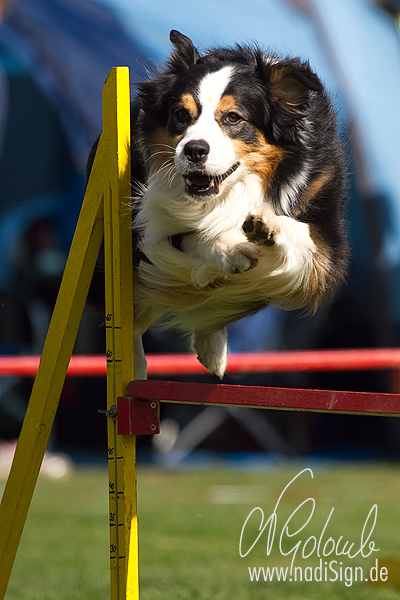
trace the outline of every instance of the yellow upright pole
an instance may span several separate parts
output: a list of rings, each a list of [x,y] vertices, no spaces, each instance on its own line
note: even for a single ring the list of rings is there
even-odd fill
[[[117,403],[117,397],[125,394],[126,386],[133,378],[133,283],[131,218],[130,199],[131,193],[130,132],[130,109],[129,72],[127,68],[119,67],[110,72],[103,89],[103,132],[105,177],[104,203],[105,276],[106,282],[107,406],[109,412]],[[110,498],[110,540],[111,600],[133,600],[139,598],[138,575],[138,548],[136,486],[135,436],[118,436],[116,432],[116,422],[110,417],[108,424],[109,484]]]
[[[41,465],[54,419],[84,306],[103,235],[103,215],[102,194],[100,173],[102,166],[97,156],[90,179],[65,270],[29,403],[16,450],[10,474],[3,495],[0,511],[0,600],[4,597]]]
[[[104,233],[106,280],[107,373],[107,404],[109,409],[116,405],[117,396],[124,394],[126,386],[133,378],[133,287],[130,196],[130,116],[129,73],[127,68],[119,67],[111,70],[103,91],[103,129],[54,311],[15,455],[0,507],[0,600],[4,597],[57,408],[91,280]],[[111,600],[138,600],[138,558],[135,436],[117,436],[115,419],[109,419],[109,454]]]

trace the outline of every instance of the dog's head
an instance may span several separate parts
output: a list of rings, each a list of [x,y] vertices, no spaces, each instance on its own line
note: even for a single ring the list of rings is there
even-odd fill
[[[178,179],[186,195],[197,200],[223,197],[232,186],[250,172],[258,175],[265,190],[271,185],[278,166],[286,159],[293,161],[306,142],[303,132],[309,103],[314,95],[324,93],[320,81],[307,64],[295,59],[281,59],[262,53],[258,48],[238,47],[231,49],[214,49],[201,57],[189,38],[173,30],[170,36],[175,48],[164,70],[151,80],[138,86],[141,105],[140,127],[142,148],[146,151],[150,174],[163,172],[171,178]]]

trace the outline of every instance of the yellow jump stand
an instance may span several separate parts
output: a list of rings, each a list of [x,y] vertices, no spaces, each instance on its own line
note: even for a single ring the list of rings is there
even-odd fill
[[[117,67],[110,72],[103,89],[103,129],[52,318],[9,477],[6,484],[0,508],[0,600],[4,598],[25,522],[56,412],[100,247],[104,236],[106,290],[107,416],[113,416],[117,396],[125,393],[126,386],[133,378],[133,304],[131,220],[129,203],[131,174],[130,169],[130,104],[129,71],[124,67]],[[109,418],[108,428],[111,600],[133,600],[139,598],[138,583],[135,436],[121,436],[117,434],[115,419]]]

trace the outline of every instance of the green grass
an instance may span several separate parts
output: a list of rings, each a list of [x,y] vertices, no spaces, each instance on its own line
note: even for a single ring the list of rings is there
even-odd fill
[[[217,470],[182,472],[139,468],[139,516],[141,600],[210,600],[263,600],[271,598],[275,600],[389,600],[400,599],[400,591],[392,587],[372,587],[362,581],[347,587],[344,582],[250,582],[248,567],[285,567],[290,565],[290,556],[284,557],[276,544],[284,523],[304,500],[311,498],[315,501],[314,514],[305,528],[290,540],[284,540],[282,551],[287,553],[298,541],[320,536],[329,513],[334,509],[323,538],[354,542],[354,550],[359,549],[362,529],[372,505],[377,504],[377,521],[371,537],[379,551],[367,559],[329,556],[343,562],[343,569],[350,566],[363,566],[366,572],[377,557],[382,562],[387,557],[400,557],[400,469],[394,465],[378,465],[371,467],[339,467],[314,472],[314,479],[306,472],[287,489],[277,510],[278,522],[272,553],[267,557],[267,529],[246,559],[239,556],[239,538],[245,519],[254,507],[262,507],[266,519],[270,516],[283,489],[302,468],[285,469],[270,473],[254,473]],[[107,475],[105,470],[76,470],[71,478],[59,481],[40,479],[34,497],[5,600],[100,600],[109,598]],[[308,520],[313,503],[310,499],[294,516],[291,525],[297,529]],[[257,535],[260,521],[250,520],[244,536],[244,546],[249,547]],[[308,559],[296,558],[295,565],[314,569],[320,563],[314,552]]]

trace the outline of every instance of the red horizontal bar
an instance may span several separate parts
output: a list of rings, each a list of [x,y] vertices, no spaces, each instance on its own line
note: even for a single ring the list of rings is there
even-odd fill
[[[396,348],[390,349],[363,349],[341,350],[301,351],[246,353],[233,353],[229,355],[227,374],[260,372],[329,371],[385,369],[400,369],[400,349]],[[207,372],[193,354],[148,354],[147,359],[149,376],[164,375],[186,375],[203,374]],[[35,376],[40,360],[40,356],[21,356],[0,356],[0,376]],[[71,359],[67,375],[72,376],[106,376],[106,358],[102,355],[89,355],[85,356],[75,355]]]
[[[35,377],[40,361],[40,356],[0,356],[0,376],[8,376]],[[69,365],[67,375],[72,376],[106,376],[106,360],[105,356],[82,356],[74,355],[71,359]]]
[[[148,381],[133,381],[128,385],[126,396],[141,400],[163,402],[193,404],[222,405],[293,410],[388,416],[400,415],[400,394],[393,394],[316,390],[218,384],[192,383],[146,380]]]
[[[400,349],[396,348],[390,349],[362,349],[340,350],[290,351],[250,353],[231,353],[228,358],[227,373],[274,372],[316,371],[388,369],[400,369]],[[188,374],[206,373],[205,369],[192,354],[172,354],[160,355],[154,354],[147,356],[149,375]]]

